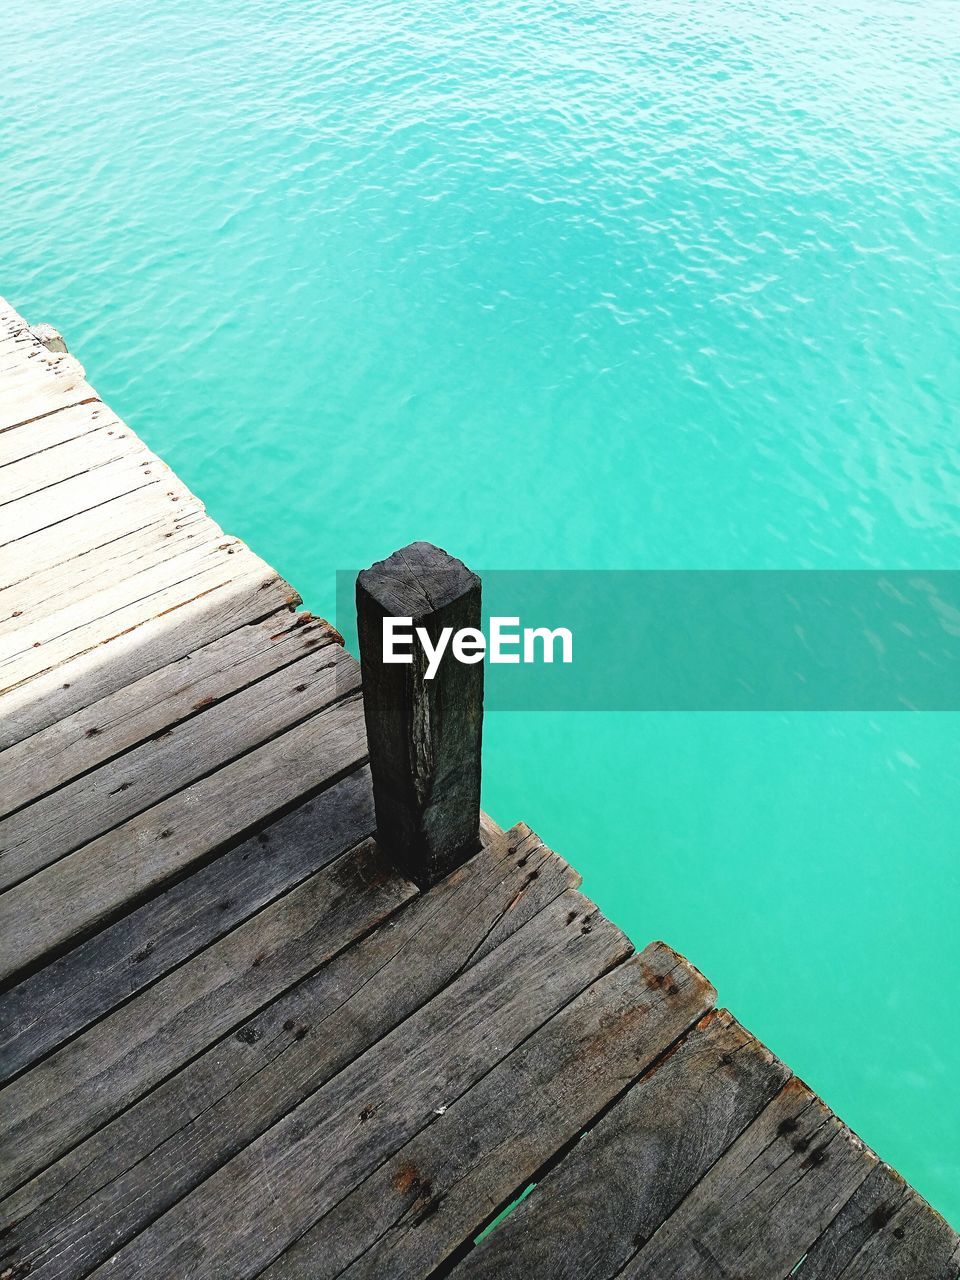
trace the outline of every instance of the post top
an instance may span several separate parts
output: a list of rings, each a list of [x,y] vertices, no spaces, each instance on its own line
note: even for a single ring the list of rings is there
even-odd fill
[[[357,581],[358,591],[367,594],[390,616],[421,618],[434,613],[480,587],[480,579],[458,559],[432,544],[420,541],[412,543],[360,573]]]

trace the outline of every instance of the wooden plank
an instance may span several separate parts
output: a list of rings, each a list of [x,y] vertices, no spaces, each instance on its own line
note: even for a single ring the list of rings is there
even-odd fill
[[[365,768],[352,773],[168,889],[0,997],[0,1023],[5,1029],[5,1043],[0,1061],[0,1080],[6,1080],[28,1067],[195,954],[342,853],[373,834],[374,822],[369,771]]]
[[[21,328],[13,337],[8,335],[6,343],[0,342],[0,372],[6,385],[13,385],[19,382],[43,382],[52,378],[64,376],[73,366],[62,367],[62,357],[67,354],[61,335],[58,343],[42,341],[42,336],[48,334],[51,340],[56,331],[47,326]],[[75,365],[79,363],[74,356]]]
[[[558,1014],[331,1211],[264,1274],[273,1280],[308,1277],[312,1280],[333,1277],[427,1276],[447,1261],[462,1242],[469,1242],[490,1216],[526,1184],[632,1082],[713,1005],[716,993],[699,973],[663,944],[656,942],[600,980]],[[550,1235],[529,1236],[528,1257],[522,1266],[511,1252],[504,1252],[505,1270],[487,1270],[487,1275],[561,1275],[553,1266],[563,1251]],[[589,1197],[591,1210],[603,1217],[608,1200],[616,1198],[616,1183],[600,1184],[597,1169],[589,1169],[581,1198]],[[569,1259],[577,1278],[595,1272],[577,1268],[577,1251]]]
[[[451,978],[480,961],[571,885],[576,876],[527,829],[515,829],[426,895],[413,900],[381,926],[319,970],[70,1152],[0,1207],[0,1224],[14,1223],[7,1241],[10,1253],[56,1275],[78,1275],[99,1262],[330,1079],[443,988]]]
[[[192,547],[232,542],[203,512],[198,509],[119,537],[103,547],[92,550],[8,584],[0,584],[0,635],[7,637],[18,628],[27,627],[58,612],[68,604],[108,590],[121,581],[174,557]],[[15,567],[9,557],[6,563],[14,573],[28,570],[21,560]]]
[[[0,369],[14,373],[30,370],[34,361],[49,362],[52,356],[65,353],[67,349],[62,335],[51,325],[42,323],[31,327],[20,317],[8,326],[0,324]]]
[[[355,661],[327,634],[327,643],[303,653],[302,646],[295,662],[222,700],[130,752],[95,769],[44,798],[0,820],[0,891],[5,890],[199,779],[211,773],[330,705],[341,694],[343,682]]]
[[[118,619],[123,625],[123,611],[138,606],[147,609],[158,594],[186,582],[213,568],[231,578],[240,576],[251,563],[251,553],[240,543],[201,525],[201,537],[183,542],[176,538],[167,541],[171,544],[169,553],[119,579],[110,579],[99,591],[87,592],[82,572],[72,565],[76,585],[69,588],[56,607],[37,616],[22,615],[0,624],[0,681],[12,682],[13,677],[44,663],[54,665],[62,653],[82,652],[89,634],[109,636]]]
[[[764,1280],[789,1273],[876,1164],[876,1159],[800,1080],[793,1078],[708,1172],[620,1273],[631,1280],[725,1280],[732,1275],[748,1280]]]
[[[44,346],[33,334],[34,343],[26,354],[15,355],[5,372],[3,394],[28,388],[46,391],[52,386],[61,387],[72,385],[84,376],[83,367],[77,357],[66,352],[54,352]],[[15,349],[21,353],[25,349],[21,346]]]
[[[92,509],[112,499],[156,483],[172,489],[172,482],[164,466],[144,449],[143,454],[109,463],[90,474],[77,476],[56,486],[50,491],[31,495],[0,507],[0,546],[25,538],[29,535],[58,524],[73,516]]]
[[[795,1273],[797,1280],[898,1280],[956,1280],[960,1272],[960,1236],[893,1170],[885,1164],[878,1164],[811,1248]]]
[[[354,692],[333,706],[132,819],[0,896],[0,978],[6,980],[104,923],[135,898],[145,896],[235,838],[363,763],[366,749],[359,695]],[[348,672],[343,678],[344,691],[358,686],[358,674]]]
[[[52,377],[62,376],[60,358],[67,353],[62,336],[53,337],[56,332],[52,327],[37,326],[25,329],[0,341],[0,378],[9,385],[22,381],[32,380],[41,382]]]
[[[536,1187],[523,1203],[452,1272],[457,1280],[490,1280],[511,1275],[554,1280],[604,1280],[617,1274],[718,1158],[783,1086],[790,1072],[724,1011],[709,1013],[684,1041],[634,1085]],[[306,1274],[299,1244],[288,1269],[278,1268],[277,1277]],[[366,1254],[349,1277],[371,1274]]]
[[[109,431],[128,430],[116,414],[100,401],[94,402],[59,410],[35,422],[0,432],[0,467],[40,454],[49,449],[79,438],[92,431],[103,430]]]
[[[366,1176],[463,1094],[516,1046],[602,974],[629,955],[629,942],[575,891],[568,890],[520,929],[205,1181],[94,1273],[131,1276],[199,1274],[223,1277],[253,1277]]]
[[[166,478],[163,484],[154,476],[153,481],[141,488],[111,499],[52,526],[22,537],[0,549],[0,584],[7,586],[117,540],[127,534],[169,521],[165,528],[173,528],[173,521],[203,510],[202,504],[177,481]]]
[[[480,819],[480,839],[481,845],[487,845],[503,833],[503,829],[487,814],[481,810]]]
[[[77,357],[66,352],[51,352],[37,342],[25,358],[15,357],[12,365],[5,370],[0,385],[0,423],[6,426],[32,419],[43,413],[72,404],[96,394],[85,381],[85,369]]]
[[[7,336],[19,333],[29,328],[27,321],[18,313],[7,299],[0,297],[0,335]]]
[[[15,351],[20,347],[29,350],[31,345],[37,341],[24,322],[18,327],[5,321],[0,321],[0,350],[5,354]]]
[[[366,841],[271,904],[6,1087],[4,1107],[9,1150],[4,1162],[4,1191],[14,1189],[142,1095],[178,1067],[245,1020],[297,980],[326,962],[354,939],[371,929],[416,892],[414,886],[395,873],[373,841]],[[189,1118],[189,1110],[179,1116],[181,1124]]]
[[[95,471],[106,464],[148,453],[140,440],[127,428],[118,425],[90,431],[79,437],[51,447],[42,452],[8,464],[0,469],[0,506],[40,492],[45,493],[66,480]]]
[[[24,359],[39,343],[28,327],[24,324],[17,328],[11,325],[0,323],[0,351],[5,365],[9,358]]]
[[[15,378],[31,375],[35,363],[38,371],[34,376],[41,378],[48,372],[53,356],[62,353],[54,352],[42,344],[29,328],[11,336],[7,336],[0,341],[0,378],[10,377],[12,383]]]
[[[24,330],[19,333],[0,337],[0,379],[5,381],[7,377],[19,373],[30,367],[31,362],[38,357],[39,353],[48,354],[47,350],[29,330]]]
[[[0,696],[45,674],[58,672],[74,659],[96,650],[160,618],[165,618],[186,605],[241,582],[253,582],[270,573],[266,565],[242,544],[214,543],[190,548],[174,559],[159,564],[118,585],[114,590],[99,592],[42,619],[34,626],[0,637]],[[109,608],[110,612],[102,615],[99,610]]]
[[[0,430],[32,422],[57,410],[98,399],[95,391],[83,378],[84,368],[72,357],[66,356],[71,363],[59,367],[54,377],[37,382],[19,380],[0,394]]]
[[[307,614],[292,615],[285,611],[262,621],[242,626],[51,725],[0,753],[0,773],[4,780],[4,803],[11,813],[169,727],[174,726],[234,693],[338,636],[328,624]]]
[[[168,664],[234,630],[293,607],[300,599],[273,570],[262,570],[190,597],[179,605],[111,638],[104,637],[96,646],[0,696],[0,749],[6,748]]]
[[[8,689],[138,625],[149,618],[163,614],[187,600],[239,578],[268,570],[264,562],[240,542],[224,539],[193,546],[106,589],[78,599],[32,624],[0,636],[0,689]]]

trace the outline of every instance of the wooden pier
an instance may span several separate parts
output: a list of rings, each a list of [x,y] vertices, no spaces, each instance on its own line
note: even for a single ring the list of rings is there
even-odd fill
[[[296,610],[298,595],[247,547],[222,532],[166,466],[99,399],[57,337],[0,303],[0,931],[3,1132],[0,1277],[399,1279],[408,1277],[681,1280],[957,1280],[960,1242],[944,1221],[726,1010],[704,976],[660,941],[639,950],[577,890],[578,876],[524,824],[505,832],[484,818],[476,841],[476,695],[466,684],[444,694],[447,725],[436,734],[438,705],[367,670],[369,751],[359,668],[328,624]],[[391,772],[391,738],[410,734],[411,776]],[[467,578],[442,606],[474,608]],[[421,770],[431,775],[436,805],[423,801]],[[522,1195],[522,1203],[479,1241],[489,1224]],[[370,760],[377,775],[378,842]]]

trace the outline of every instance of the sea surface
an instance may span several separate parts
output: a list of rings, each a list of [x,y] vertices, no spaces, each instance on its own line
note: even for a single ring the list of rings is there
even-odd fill
[[[414,538],[431,539],[481,569],[960,568],[960,21],[952,0],[144,0],[1,6],[2,291],[30,318],[60,326],[100,392],[205,500],[213,516],[281,570],[317,612],[333,613],[336,570],[366,564]],[[958,1226],[960,1222],[960,715],[952,713],[537,713],[487,717],[484,804],[505,825],[522,818],[583,872],[586,889],[639,944],[660,936],[709,974],[724,1002]]]

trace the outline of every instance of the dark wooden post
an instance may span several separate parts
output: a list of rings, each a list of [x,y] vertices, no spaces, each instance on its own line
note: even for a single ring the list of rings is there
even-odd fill
[[[481,580],[461,562],[427,542],[412,543],[358,575],[356,592],[364,706],[379,840],[406,873],[420,885],[433,884],[479,848],[483,665],[459,662],[447,645],[434,679],[426,679],[427,661],[423,647],[416,638],[402,650],[412,656],[411,664],[388,664],[383,659],[385,617],[411,618],[411,628],[423,627],[435,647],[442,629],[480,628]]]

